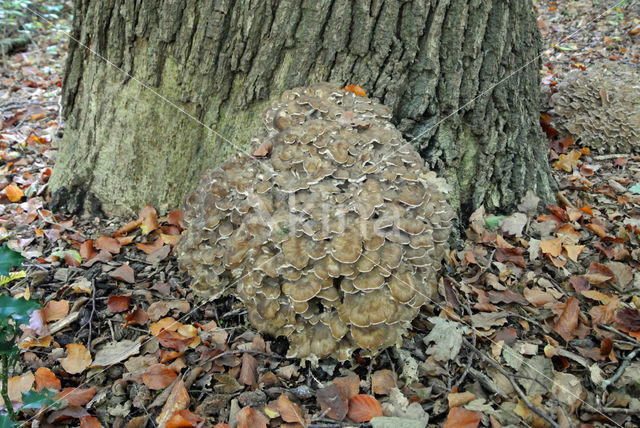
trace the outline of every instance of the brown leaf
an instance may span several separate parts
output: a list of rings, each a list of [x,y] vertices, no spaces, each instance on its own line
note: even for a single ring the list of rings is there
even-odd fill
[[[585,247],[585,245],[571,245],[563,244],[563,246],[567,253],[567,255],[572,261],[577,262],[578,262],[578,258],[580,254],[581,254]]]
[[[123,328],[127,326],[136,324],[139,325],[144,325],[149,321],[149,317],[145,311],[139,308],[135,308],[131,313],[125,315],[125,324]]]
[[[79,388],[69,387],[65,388],[56,395],[56,399],[64,401],[73,406],[83,406],[89,402],[95,395],[96,391],[96,387],[84,388],[86,389]]]
[[[567,299],[563,312],[554,326],[554,330],[568,343],[574,336],[575,330],[578,326],[578,319],[580,310],[578,298],[574,297],[571,297]]]
[[[151,390],[158,390],[166,388],[174,382],[178,375],[168,367],[163,364],[153,364],[146,369],[142,375],[142,379],[145,385]]]
[[[540,241],[540,248],[544,254],[551,255],[549,256],[557,257],[561,254],[562,250],[562,239],[558,238],[554,238],[556,239],[544,240]]]
[[[396,387],[396,380],[395,375],[392,371],[387,369],[382,369],[384,370],[379,370],[373,373],[371,378],[372,388],[373,393],[381,395],[388,395],[392,389]]]
[[[618,311],[615,316],[615,321],[623,328],[628,331],[634,332],[635,331],[640,331],[640,314],[637,309],[630,308],[626,307],[628,308],[623,308]]]
[[[169,224],[177,226],[181,228],[184,228],[184,215],[183,210],[179,209],[178,210],[174,210],[170,211],[167,217],[167,221]]]
[[[80,418],[80,428],[102,428],[103,426],[101,423],[99,419],[94,416],[87,415]]]
[[[121,245],[118,240],[108,236],[100,236],[94,243],[94,247],[100,250],[105,250],[112,254],[118,254],[120,251]]]
[[[246,406],[238,412],[237,417],[238,424],[236,428],[267,428],[267,424],[269,420],[265,415],[260,412],[255,410],[248,406]]]
[[[293,403],[284,393],[279,396],[277,403],[278,409],[280,416],[285,422],[305,424],[305,422],[300,409],[297,404]]]
[[[252,386],[257,386],[256,378],[257,380],[257,360],[251,355],[247,353],[243,353],[242,358],[242,364],[238,380],[241,384]]]
[[[332,383],[327,386],[318,390],[316,394],[317,401],[321,408],[322,412],[327,412],[327,416],[336,420],[341,421],[346,417],[348,409],[348,400],[342,393],[340,388],[334,383]]]
[[[136,236],[117,236],[115,239],[119,242],[121,246],[125,246],[130,244],[134,241],[135,237]]]
[[[145,205],[141,210],[139,214],[139,219],[142,221],[140,227],[144,236],[160,227],[158,222],[158,218],[156,209],[149,205]]]
[[[447,397],[448,404],[450,408],[452,408],[460,406],[475,400],[476,396],[470,392],[464,392],[460,393],[450,393]]]
[[[569,282],[573,287],[575,291],[580,292],[584,290],[588,290],[590,287],[589,283],[588,283],[587,279],[581,276],[576,276],[578,277],[570,277]]]
[[[109,276],[117,280],[124,281],[128,283],[135,283],[135,276],[134,271],[128,264],[124,264],[113,271],[109,272]]]
[[[482,413],[475,411],[470,411],[460,407],[454,407],[450,409],[446,421],[443,427],[446,428],[477,428],[482,418]]]
[[[260,144],[252,154],[252,156],[257,157],[264,157],[269,156],[273,148],[273,145],[271,141],[265,141]]]
[[[357,375],[351,375],[349,376],[336,378],[332,381],[340,390],[343,396],[348,400],[357,395],[359,391],[360,380]]]
[[[554,164],[554,168],[558,170],[563,170],[567,172],[572,172],[574,166],[576,166],[581,156],[581,153],[575,150],[571,150],[568,154],[560,154],[557,161]]]
[[[358,96],[367,97],[366,93],[362,87],[358,85],[354,84],[349,84],[343,88],[343,91],[349,92],[353,93]]]
[[[165,426],[167,422],[175,412],[189,408],[190,398],[183,380],[179,379],[174,385],[160,413],[156,419],[157,424],[161,426]]]
[[[52,300],[47,303],[43,309],[43,313],[45,321],[47,322],[59,320],[67,316],[69,312],[69,302],[66,300],[54,301],[56,300]]]
[[[70,374],[78,374],[83,372],[92,362],[92,358],[90,353],[83,344],[76,343],[66,344],[66,349],[68,354],[67,357],[61,359],[60,362],[63,369]]]
[[[157,238],[156,240],[152,242],[140,243],[136,243],[136,247],[140,250],[147,254],[151,254],[163,247],[164,244],[161,238]]]
[[[128,310],[130,306],[131,302],[131,295],[112,295],[108,297],[107,306],[108,310],[115,313],[124,312]]]
[[[87,261],[93,258],[98,254],[95,250],[93,244],[93,240],[88,240],[80,244],[79,252],[81,256],[84,261]]]
[[[591,262],[584,277],[592,284],[600,284],[615,278],[614,273],[606,266],[602,264],[595,262]]]
[[[135,220],[129,221],[129,222],[122,226],[119,230],[112,234],[115,238],[116,237],[124,235],[136,229],[142,223],[142,219],[137,219]]]
[[[20,201],[24,195],[24,193],[17,185],[12,183],[4,188],[6,196],[10,201],[15,203]]]
[[[375,417],[383,416],[381,405],[374,397],[364,394],[358,394],[349,400],[348,418],[354,422],[360,423],[369,421]]]
[[[500,262],[510,262],[514,264],[523,268],[526,267],[526,263],[522,254],[526,251],[522,248],[513,247],[515,248],[498,248],[495,254],[496,260]]]
[[[35,375],[35,384],[34,389],[39,392],[41,389],[46,388],[52,390],[61,390],[61,382],[49,368],[41,367],[36,370]]]
[[[19,376],[15,376],[8,379],[8,395],[11,401],[16,402],[22,402],[22,393],[29,391],[32,387],[35,381],[34,375],[29,371]]]
[[[204,420],[191,412],[187,409],[183,409],[173,413],[171,417],[167,422],[165,428],[182,428],[199,427]]]

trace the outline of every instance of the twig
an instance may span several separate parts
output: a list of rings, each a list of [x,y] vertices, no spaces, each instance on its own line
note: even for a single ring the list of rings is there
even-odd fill
[[[636,348],[626,356],[622,363],[612,377],[603,381],[601,384],[601,389],[606,389],[610,385],[617,381],[622,375],[626,369],[629,365],[631,360],[634,359],[640,350],[640,347]]]
[[[472,352],[468,357],[467,363],[463,372],[459,379],[455,382],[454,386],[459,387],[463,382],[468,374],[471,367],[473,363],[474,358],[474,354]],[[473,339],[472,346],[476,349],[477,342],[476,331],[475,326],[472,325],[473,332],[472,341]],[[469,316],[471,316],[472,312],[470,307],[468,301],[466,301],[464,306],[467,311]]]
[[[504,369],[501,365],[491,358],[487,356],[481,351],[474,347],[467,339],[463,337],[463,344],[472,351],[480,356],[480,358],[489,363],[508,379],[514,389],[523,402],[527,405],[528,408],[555,428],[561,428],[559,424],[555,422],[552,418],[532,403],[527,397],[511,374]]]
[[[615,328],[604,324],[599,323],[596,325],[600,328],[607,330],[633,342],[636,346],[640,347],[640,341],[639,341],[633,337],[625,333],[620,331]]]
[[[275,354],[252,350],[243,350],[238,349],[226,351],[211,357],[199,363],[200,367],[207,363],[226,356],[231,355],[246,353],[253,355],[263,356],[271,358],[284,360],[288,358]]]
[[[610,154],[595,156],[592,158],[595,160],[605,160],[621,158],[627,158],[631,156],[631,154],[627,153],[613,153],[615,154]]]

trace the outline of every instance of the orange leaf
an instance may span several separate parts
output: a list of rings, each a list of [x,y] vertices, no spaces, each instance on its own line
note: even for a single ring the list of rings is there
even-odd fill
[[[572,172],[574,166],[578,165],[578,161],[582,155],[580,152],[573,150],[566,154],[560,154],[557,161],[554,164],[554,168],[558,170],[563,170],[567,172]]]
[[[139,219],[142,220],[140,227],[144,236],[160,227],[158,223],[158,219],[156,210],[151,206],[146,204],[141,210],[139,214]]]
[[[369,421],[375,417],[383,416],[382,409],[380,404],[377,399],[369,395],[363,394],[358,394],[349,400],[348,418],[357,423],[360,423]]]
[[[80,418],[80,424],[81,422],[80,428],[102,428],[103,426],[99,420],[99,419],[93,416],[82,416],[84,417]]]
[[[34,390],[39,391],[44,388],[52,390],[61,390],[61,382],[49,368],[41,367],[36,370],[35,375],[35,385]]]
[[[80,388],[69,387],[65,388],[56,395],[56,399],[59,400],[64,401],[73,406],[82,406],[88,403],[95,395],[96,391],[96,387],[92,387],[84,389]]]
[[[108,297],[107,306],[108,310],[115,313],[124,312],[128,310],[130,306],[131,302],[131,295],[113,295]]]
[[[60,360],[62,368],[69,374],[78,374],[83,372],[92,362],[92,358],[90,353],[84,345],[76,343],[66,344],[68,356]]]
[[[44,317],[46,322],[54,321],[59,320],[67,316],[69,312],[69,302],[66,300],[62,300],[58,301],[52,300],[47,303],[43,309]]]
[[[336,378],[332,381],[340,390],[343,396],[348,400],[357,395],[359,391],[360,380],[357,375],[351,375],[349,376]]]
[[[554,326],[554,330],[568,343],[574,336],[575,331],[578,326],[578,319],[580,310],[578,298],[573,297],[568,298],[564,309],[558,320]]]
[[[97,253],[94,248],[93,245],[94,241],[92,240],[88,240],[79,245],[81,246],[80,247],[79,252],[84,261],[87,261],[91,259],[97,255]]]
[[[34,375],[30,371],[19,376],[15,376],[8,379],[8,394],[11,401],[16,402],[22,402],[22,393],[29,391],[32,387],[35,381]]]
[[[122,226],[119,230],[112,234],[115,238],[116,237],[124,235],[130,232],[135,229],[142,224],[142,220],[141,219],[137,219],[129,222]]]
[[[252,156],[257,157],[264,157],[268,156],[271,152],[273,148],[273,144],[269,141],[264,141],[266,142],[261,143],[252,154]]]
[[[145,385],[151,390],[158,390],[166,388],[173,383],[177,376],[176,372],[163,364],[153,364],[146,369],[142,375],[142,379]]]
[[[95,248],[102,250],[105,250],[112,254],[118,254],[120,251],[121,245],[118,240],[115,239],[108,236],[100,236],[94,243]]]
[[[388,395],[393,388],[397,386],[396,381],[395,374],[391,370],[385,369],[383,370],[379,370],[373,373],[371,378],[372,388],[373,393],[381,395]]]
[[[132,312],[125,315],[125,320],[126,322],[123,328],[127,326],[136,324],[139,325],[143,325],[149,321],[149,317],[145,311],[139,308],[135,308]]]
[[[200,425],[204,420],[186,409],[184,409],[173,413],[171,417],[167,422],[165,428],[188,428],[200,426]]]
[[[366,93],[362,87],[358,85],[354,84],[349,84],[343,88],[343,91],[349,92],[353,93],[358,96],[367,97]]]
[[[267,428],[267,424],[269,420],[265,415],[260,412],[255,410],[248,406],[246,406],[238,412],[237,417],[238,424],[236,428]]]
[[[190,398],[185,386],[184,381],[180,378],[174,385],[160,413],[156,419],[157,424],[161,426],[165,426],[167,422],[175,412],[188,408],[190,403]]]
[[[159,238],[154,241],[150,243],[149,242],[145,243],[136,243],[136,247],[147,254],[151,254],[162,247],[164,244],[161,238]]]
[[[585,226],[587,228],[591,230],[597,235],[601,238],[605,237],[607,233],[607,230],[603,225],[595,223],[590,223]]]
[[[578,262],[578,256],[581,254],[585,247],[584,245],[568,245],[564,244],[563,246],[565,249],[569,258],[570,259],[575,262]]]
[[[544,240],[540,242],[540,248],[544,254],[549,255],[553,257],[557,257],[561,254],[562,248],[562,239],[558,238],[554,238],[556,239]]]
[[[327,412],[327,416],[336,420],[341,421],[346,417],[348,409],[348,400],[342,393],[340,388],[334,383],[332,383],[327,386],[318,390],[316,394],[317,401],[322,411]]]
[[[482,413],[475,411],[470,411],[460,407],[454,407],[450,409],[446,421],[443,427],[446,428],[477,428],[482,417]]]
[[[135,237],[136,236],[117,236],[115,239],[119,242],[121,246],[125,246],[130,244],[134,241]]]
[[[596,262],[591,262],[584,277],[592,284],[600,284],[615,278],[615,274],[611,270],[611,269],[604,265]]]
[[[278,410],[282,419],[286,422],[305,424],[300,408],[294,403],[283,393],[279,397],[277,402]]]
[[[463,392],[461,393],[451,393],[447,396],[447,400],[450,408],[457,407],[463,405],[472,401],[476,398],[475,394],[468,392]]]
[[[115,279],[123,281],[130,283],[135,283],[135,275],[133,269],[127,264],[123,264],[123,265],[111,272],[109,272],[109,276]]]
[[[12,202],[19,202],[22,198],[24,195],[23,191],[15,184],[11,184],[5,187],[5,192],[8,199]]]
[[[184,228],[183,220],[184,216],[183,210],[174,210],[170,211],[167,217],[167,222],[172,225],[177,226],[181,227],[179,228]]]

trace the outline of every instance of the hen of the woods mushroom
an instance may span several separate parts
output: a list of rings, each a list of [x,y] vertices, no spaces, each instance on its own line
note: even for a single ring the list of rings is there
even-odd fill
[[[257,148],[253,156],[242,155],[205,174],[198,188],[186,201],[185,214],[187,230],[178,247],[179,263],[193,276],[192,289],[202,297],[215,298],[234,288],[247,309],[249,322],[259,331],[289,338],[289,357],[312,359],[331,356],[344,361],[359,347],[367,356],[391,345],[398,345],[421,306],[436,296],[436,274],[445,255],[453,212],[444,199],[446,184],[427,168],[419,155],[390,122],[391,110],[368,98],[345,91],[331,84],[323,83],[311,87],[289,90],[263,115],[267,133],[251,141]]]
[[[635,65],[612,63],[591,66],[586,72],[575,70],[569,73],[566,79],[558,85],[558,91],[551,98],[558,127],[576,137],[580,137],[583,144],[600,152],[625,153],[632,151],[640,151],[640,69]]]

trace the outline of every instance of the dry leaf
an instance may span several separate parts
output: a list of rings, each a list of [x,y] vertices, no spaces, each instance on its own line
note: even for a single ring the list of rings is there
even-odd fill
[[[557,257],[561,254],[562,250],[562,238],[556,238],[554,239],[546,240],[542,240],[540,244],[540,248],[543,253],[549,255],[553,257]]]
[[[273,145],[271,141],[265,141],[259,145],[253,153],[252,156],[257,157],[264,157],[269,156],[273,148]]]
[[[99,420],[99,419],[93,416],[83,416],[80,420],[80,428],[99,428],[103,427],[103,426]]]
[[[49,368],[41,367],[36,370],[35,375],[35,385],[34,390],[39,391],[44,388],[51,390],[59,391],[61,388],[61,382]]]
[[[557,161],[554,164],[554,168],[558,170],[563,170],[567,172],[572,172],[574,166],[576,166],[581,156],[581,153],[575,150],[573,150],[566,154],[560,154]]]
[[[32,389],[35,379],[34,375],[29,371],[19,376],[15,376],[8,379],[8,395],[11,401],[16,402],[22,403],[22,393],[26,392]]]
[[[91,364],[92,360],[91,355],[84,345],[78,343],[66,344],[66,348],[68,355],[60,361],[62,367],[68,374],[78,374],[83,372]]]
[[[554,326],[554,329],[567,343],[574,337],[575,331],[578,326],[578,319],[580,310],[578,298],[572,297],[567,299],[563,312]]]
[[[94,246],[98,249],[107,251],[112,254],[118,254],[120,251],[121,245],[118,240],[108,236],[101,236],[95,241]]]
[[[366,93],[362,87],[358,85],[354,84],[349,84],[343,88],[343,91],[349,92],[353,93],[358,96],[367,97]]]
[[[178,210],[174,210],[170,211],[167,217],[167,221],[169,224],[177,226],[181,228],[184,228],[184,215],[183,210],[179,209]]]
[[[388,395],[393,388],[397,387],[395,375],[392,371],[387,369],[382,369],[384,370],[379,370],[373,373],[371,379],[371,386],[373,393],[381,395]]]
[[[107,307],[109,311],[116,313],[124,312],[128,310],[130,306],[131,302],[131,295],[113,295],[108,297],[107,303]]]
[[[46,322],[54,321],[59,320],[67,316],[69,312],[69,302],[66,300],[54,301],[56,300],[52,300],[47,303],[43,309],[43,314]]]
[[[200,427],[204,420],[191,412],[187,409],[183,409],[173,413],[173,414],[169,420],[166,424],[166,428],[179,428]]]
[[[381,406],[377,399],[369,395],[363,394],[359,394],[349,399],[349,409],[347,415],[352,422],[360,423],[369,421],[375,417],[383,416],[383,414]]]
[[[166,388],[172,384],[177,377],[176,372],[163,364],[153,364],[146,369],[142,375],[142,379],[145,385],[151,390],[158,390]]]
[[[443,426],[445,428],[477,428],[482,418],[482,413],[475,411],[470,411],[460,407],[454,407],[449,410],[446,422]]]
[[[117,280],[124,281],[128,283],[135,283],[135,274],[133,269],[127,264],[123,264],[123,265],[113,271],[109,272],[109,276]]]
[[[255,410],[248,406],[246,406],[238,412],[237,417],[238,424],[236,428],[267,428],[267,424],[269,420],[265,415],[260,412]]]
[[[457,407],[473,401],[477,397],[473,393],[469,392],[465,392],[461,393],[450,393],[447,397],[448,403],[450,408]]]
[[[145,205],[141,210],[139,214],[139,220],[141,220],[140,227],[144,236],[155,230],[159,228],[157,213],[155,209],[149,205]]]
[[[180,378],[174,385],[160,413],[155,420],[160,427],[166,427],[166,424],[174,413],[188,408],[190,403],[190,398],[185,386],[184,381]]]
[[[300,410],[299,406],[294,403],[283,393],[279,397],[277,403],[277,407],[281,417],[285,422],[305,424],[305,421]]]
[[[340,390],[343,396],[348,400],[357,395],[359,391],[360,380],[357,375],[351,375],[349,376],[336,378],[332,381]]]
[[[10,201],[15,203],[20,201],[24,195],[24,192],[15,184],[10,184],[4,188],[6,196]]]
[[[242,358],[242,363],[240,373],[238,378],[239,382],[245,385],[253,386],[257,386],[256,378],[257,380],[257,360],[251,355],[247,353],[243,353]]]
[[[79,245],[80,246],[79,251],[80,255],[84,261],[87,261],[93,258],[98,254],[95,250],[93,244],[93,240],[88,240]]]
[[[76,406],[83,406],[89,402],[95,395],[96,391],[96,387],[84,388],[86,389],[79,388],[69,387],[65,388],[56,395],[56,399],[67,402],[69,405]]]
[[[132,312],[125,315],[125,324],[123,328],[127,326],[136,324],[139,325],[144,325],[149,321],[149,317],[145,311],[139,308],[135,308]]]
[[[101,367],[116,364],[129,358],[130,356],[138,354],[140,349],[141,344],[139,342],[131,340],[123,340],[119,342],[109,342],[101,349],[96,352],[92,367]]]
[[[348,400],[342,393],[336,384],[332,383],[327,386],[318,390],[316,394],[317,401],[321,408],[322,412],[327,412],[327,416],[336,420],[341,421],[346,417],[348,409]]]
[[[567,253],[567,255],[572,261],[577,262],[578,262],[578,258],[579,256],[583,251],[585,247],[584,245],[571,245],[563,244],[563,246]]]

